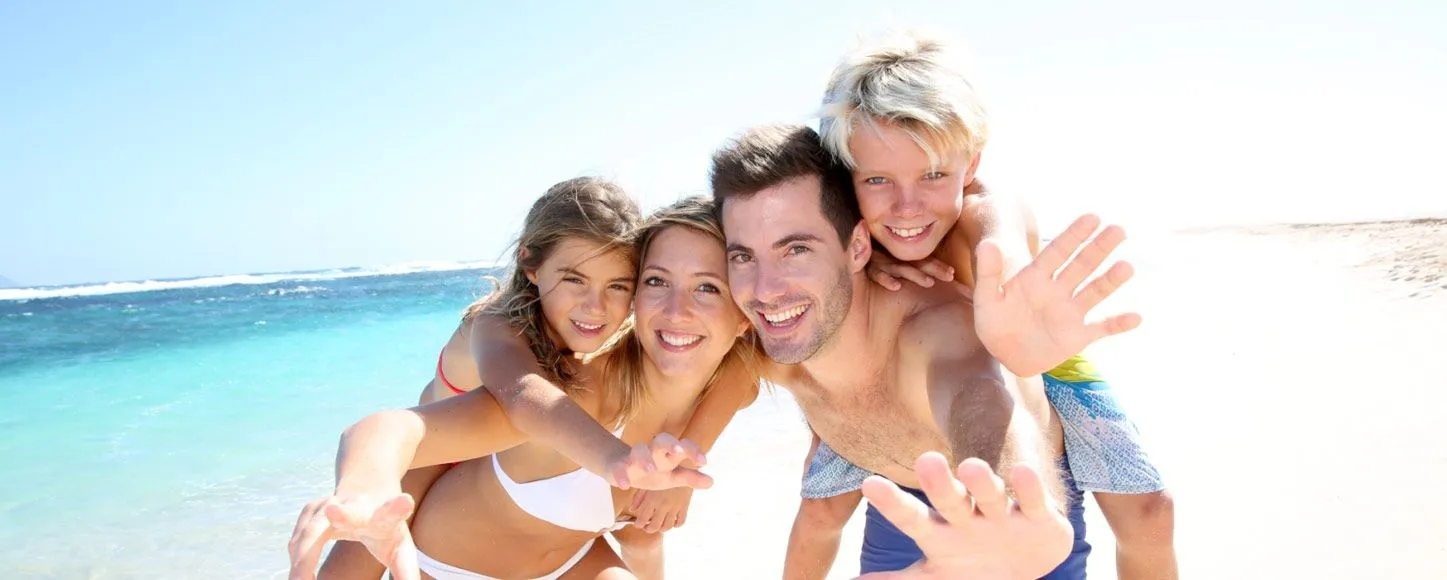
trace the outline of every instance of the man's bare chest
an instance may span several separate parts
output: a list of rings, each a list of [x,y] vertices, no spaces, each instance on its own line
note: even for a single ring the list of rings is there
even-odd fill
[[[948,454],[948,444],[928,416],[912,411],[890,385],[875,384],[843,392],[822,390],[817,388],[800,389],[796,397],[811,427],[819,437],[840,455],[854,464],[904,485],[918,485],[912,468],[919,454],[932,450]]]

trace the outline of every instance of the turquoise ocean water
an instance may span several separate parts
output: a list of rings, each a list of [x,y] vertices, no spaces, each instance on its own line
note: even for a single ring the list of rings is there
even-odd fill
[[[445,264],[384,269],[233,276],[64,288],[0,290],[0,474],[0,577],[15,578],[285,578],[287,537],[302,504],[329,491],[337,437],[343,428],[371,411],[412,405],[433,372],[437,353],[455,327],[461,309],[491,286],[481,264]]]

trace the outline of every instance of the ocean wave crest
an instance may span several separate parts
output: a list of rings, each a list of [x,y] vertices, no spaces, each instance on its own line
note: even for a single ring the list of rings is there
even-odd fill
[[[440,261],[417,261],[370,268],[353,268],[281,273],[222,275],[170,280],[149,280],[63,286],[0,289],[0,301],[23,301],[35,299],[94,296],[192,288],[204,288],[237,285],[261,285],[293,281],[303,282],[365,277],[402,275],[425,272],[439,272],[495,268],[497,263],[489,261],[446,262]],[[311,287],[301,291],[315,291]]]

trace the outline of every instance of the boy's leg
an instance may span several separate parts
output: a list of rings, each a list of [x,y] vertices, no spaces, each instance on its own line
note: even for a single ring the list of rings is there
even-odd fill
[[[785,561],[784,579],[789,580],[823,580],[831,569],[838,554],[842,531],[862,499],[861,484],[870,473],[855,466],[836,454],[815,435],[806,459],[801,488],[801,503],[791,530]]]
[[[824,580],[832,568],[838,553],[843,529],[853,514],[862,498],[862,493],[858,490],[827,498],[803,498],[790,533],[784,576],[785,580]]]
[[[1120,494],[1096,492],[1094,496],[1116,538],[1116,564],[1118,577],[1122,580],[1149,579],[1175,580],[1178,576],[1178,567],[1173,543],[1174,505],[1169,492],[1162,490],[1140,494]]]
[[[1174,507],[1161,476],[1141,444],[1138,430],[1127,416],[1105,380],[1084,357],[1076,356],[1043,375],[1047,396],[1060,418],[1070,470],[1079,489],[1093,493],[1116,537],[1118,570],[1121,578],[1173,578],[1177,575],[1173,545]]]

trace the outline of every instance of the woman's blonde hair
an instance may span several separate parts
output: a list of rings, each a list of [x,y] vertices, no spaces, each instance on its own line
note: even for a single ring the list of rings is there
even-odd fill
[[[527,216],[516,244],[517,252],[512,269],[489,295],[474,302],[464,312],[464,320],[479,315],[494,315],[504,318],[525,337],[540,366],[567,393],[577,388],[567,355],[548,335],[539,290],[527,277],[528,272],[537,270],[564,239],[578,239],[599,245],[598,255],[613,251],[624,251],[634,260],[632,236],[641,221],[641,213],[635,201],[618,186],[608,181],[592,177],[579,177],[555,184],[534,203]],[[627,323],[618,332],[627,333]]]
[[[645,353],[635,332],[619,335],[600,352],[613,352],[605,363],[604,374],[612,391],[617,410],[613,420],[614,426],[622,425],[634,417],[649,394],[643,371]],[[680,200],[653,213],[636,234],[635,253],[638,258],[640,277],[649,249],[662,232],[674,227],[684,227],[708,236],[724,247],[725,239],[712,199],[702,196],[692,196]],[[710,377],[699,397],[700,401],[727,371],[733,370],[744,372],[757,383],[759,348],[751,328],[743,337],[738,338]]]
[[[857,128],[878,129],[878,123],[890,124],[903,130],[924,150],[934,165],[939,165],[944,154],[959,153],[972,157],[982,150],[988,138],[986,111],[977,91],[968,78],[962,55],[941,38],[918,31],[891,31],[863,43],[844,57],[831,75],[820,114],[820,133],[825,147],[851,169],[857,165],[848,148],[849,135]]]

